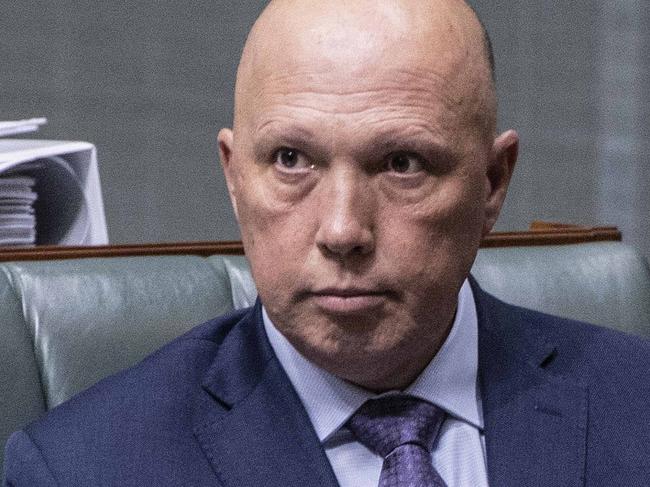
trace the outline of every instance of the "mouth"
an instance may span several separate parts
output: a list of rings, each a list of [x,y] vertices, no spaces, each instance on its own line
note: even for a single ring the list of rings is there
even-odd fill
[[[324,288],[309,293],[308,298],[319,308],[326,313],[336,315],[364,314],[374,311],[383,306],[390,296],[389,292],[383,290],[379,290],[356,288]]]

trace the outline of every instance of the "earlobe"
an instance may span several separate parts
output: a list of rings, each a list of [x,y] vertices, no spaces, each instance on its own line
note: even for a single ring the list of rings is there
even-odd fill
[[[508,130],[497,137],[493,144],[488,163],[487,174],[487,179],[488,191],[485,210],[485,215],[483,233],[484,236],[491,231],[500,213],[517,159],[518,153],[519,138],[517,132],[513,130]]]
[[[238,221],[239,219],[237,206],[236,187],[232,165],[233,153],[233,146],[234,138],[232,129],[224,128],[219,131],[218,138],[218,142],[220,158],[229,194],[235,215]]]

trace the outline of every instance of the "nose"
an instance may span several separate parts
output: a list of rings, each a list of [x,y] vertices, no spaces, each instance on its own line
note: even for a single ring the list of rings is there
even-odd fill
[[[321,252],[327,257],[341,259],[368,255],[373,251],[375,246],[374,223],[376,212],[374,205],[374,196],[365,175],[353,170],[332,171],[322,182],[318,210],[319,214],[319,226],[316,236],[316,243]]]

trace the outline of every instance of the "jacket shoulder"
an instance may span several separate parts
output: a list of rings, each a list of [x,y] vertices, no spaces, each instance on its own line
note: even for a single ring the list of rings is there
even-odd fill
[[[200,477],[203,471],[207,475],[210,469],[193,436],[192,422],[194,410],[194,398],[201,387],[202,380],[214,360],[220,345],[229,332],[248,315],[251,309],[245,309],[214,319],[196,327],[163,347],[132,367],[102,380],[49,412],[11,437],[6,452],[7,470],[7,476],[22,478],[25,473],[31,475],[35,470],[35,466],[27,466],[23,460],[27,456],[36,456],[45,459],[39,465],[45,465],[61,485],[141,485],[142,478],[161,479],[160,485],[167,485],[170,479],[178,479],[178,484],[195,485],[189,480]],[[95,458],[102,458],[102,462],[95,462]],[[161,457],[170,461],[160,462]]]
[[[647,372],[650,368],[650,339],[625,333],[609,328],[551,315],[505,303],[481,291],[477,304],[480,332],[483,342],[491,344],[482,348],[485,360],[498,360],[499,352],[508,355],[513,361],[508,363],[530,363],[533,356],[537,362],[532,364],[561,379],[573,382],[590,390],[591,409],[603,415],[611,414],[612,410],[627,411],[630,416],[648,414],[650,401],[650,379]]]

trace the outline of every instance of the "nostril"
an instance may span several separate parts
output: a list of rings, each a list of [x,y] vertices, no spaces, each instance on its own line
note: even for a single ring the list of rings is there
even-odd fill
[[[354,242],[348,241],[335,241],[333,240],[317,242],[318,247],[325,256],[329,258],[338,258],[336,259],[352,257],[364,256],[372,252],[373,247],[372,238],[368,238],[361,242],[358,240]]]
[[[361,255],[367,253],[366,250],[367,250],[366,247],[359,245],[356,246],[349,252],[353,254],[357,254]]]

